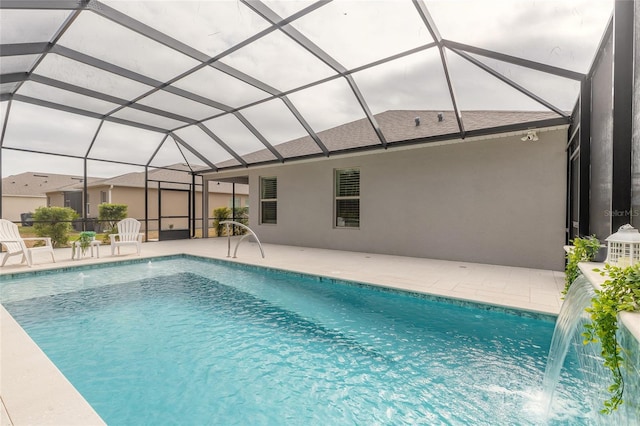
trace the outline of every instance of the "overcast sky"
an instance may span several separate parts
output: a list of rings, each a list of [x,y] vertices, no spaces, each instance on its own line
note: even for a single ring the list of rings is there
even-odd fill
[[[612,0],[461,0],[425,1],[442,38],[586,73],[611,13]],[[433,41],[411,1],[334,1],[293,22],[292,26],[346,69],[353,69]],[[92,157],[145,164],[165,135],[105,121],[93,143],[100,120],[13,101],[3,146],[82,156],[89,151]],[[107,1],[103,3],[210,56],[217,56],[251,36],[270,27],[269,23],[239,1]],[[83,11],[61,38],[58,44],[164,83],[199,65],[197,61],[130,31],[91,11]],[[395,109],[452,110],[438,49],[428,49],[352,75],[373,114]],[[221,62],[280,91],[288,91],[336,74],[334,70],[279,31],[271,31],[256,41],[222,57]],[[446,51],[452,79],[461,111],[478,109],[541,110],[542,106],[492,77],[450,51]],[[287,95],[315,132],[366,117],[344,77],[323,84]],[[209,119],[223,111],[164,91],[158,91],[139,100],[141,104],[199,120],[240,155],[259,150],[265,146],[235,117],[230,115]],[[148,85],[126,79],[58,55],[48,54],[33,73],[131,101],[153,89]],[[208,66],[174,82],[173,86],[213,100],[227,107],[238,108],[271,95]],[[0,10],[0,44],[49,41],[70,12],[63,11]],[[571,110],[578,96],[577,83],[486,58],[485,63],[563,110]],[[281,101],[277,99],[244,108],[240,112],[273,145],[306,135],[305,130]],[[83,174],[83,160],[2,150],[2,177],[27,171],[73,174]],[[20,87],[18,94],[107,114],[117,108],[118,104],[89,98],[29,81]],[[174,132],[214,163],[231,157],[201,130],[192,126]],[[168,129],[184,126],[184,122],[125,107],[112,116]],[[182,154],[198,165],[203,163],[167,138],[152,164],[165,165],[183,161]],[[3,57],[0,66],[2,74],[29,71],[37,56]],[[284,18],[314,3],[305,1],[266,1],[267,6]],[[88,175],[105,176],[143,169],[91,161]],[[3,122],[9,102],[0,103]],[[3,84],[3,93],[13,88]]]

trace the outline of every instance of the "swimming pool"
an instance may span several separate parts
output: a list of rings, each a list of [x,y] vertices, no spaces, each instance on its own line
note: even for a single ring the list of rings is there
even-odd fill
[[[553,322],[469,306],[460,306],[392,291],[316,278],[181,256],[153,262],[43,274],[3,281],[0,290],[2,303],[108,424],[540,424],[542,414],[537,402],[553,327]],[[575,359],[569,359],[558,392],[557,408],[549,424],[590,424],[591,409],[580,396],[584,384]]]

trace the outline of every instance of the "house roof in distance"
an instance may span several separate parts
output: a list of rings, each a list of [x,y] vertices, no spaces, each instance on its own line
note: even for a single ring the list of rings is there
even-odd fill
[[[35,172],[26,172],[6,177],[2,179],[2,196],[45,197],[47,193],[66,191],[80,191],[84,188],[83,176]],[[141,188],[145,187],[145,172],[133,172],[109,178],[87,177],[87,184],[89,188],[113,185],[115,186]],[[181,164],[177,164],[168,169],[151,169],[149,172],[150,188],[158,188],[154,181],[179,182],[186,184],[191,183],[191,175],[179,170],[190,171],[188,167]],[[215,193],[232,194],[233,190],[231,183],[221,182],[219,184],[210,186],[210,192]],[[238,195],[248,195],[248,185],[237,184],[235,190]],[[163,184],[162,188],[186,189],[185,185]],[[196,170],[205,168],[200,165]]]
[[[437,140],[456,140],[460,138],[458,124],[454,111],[431,110],[390,110],[374,115],[387,141],[389,147],[412,143],[426,143]],[[566,124],[566,120],[554,112],[546,111],[463,111],[465,130],[471,137],[481,131],[485,134],[499,133],[536,127],[543,121],[548,125],[550,119],[558,119],[558,124]],[[316,133],[331,154],[359,150],[383,148],[379,139],[366,118],[357,120]],[[304,158],[323,155],[321,150],[309,135],[274,146],[287,159]],[[244,155],[245,160],[249,163],[270,162],[273,158],[267,148]],[[234,159],[215,164],[220,168],[236,168],[238,164]]]
[[[26,172],[6,177],[2,179],[2,195],[44,197],[49,192],[68,186],[81,184],[84,179],[82,176],[47,173],[31,172]],[[93,182],[100,178],[88,177],[86,181]]]
[[[158,181],[165,182],[161,185],[163,189],[187,189],[186,185],[192,183],[192,179],[190,173],[191,170],[196,171],[204,169],[204,166],[188,166],[184,164],[175,164],[164,168],[157,168],[148,170],[149,188],[153,189],[157,188]],[[112,185],[115,187],[145,188],[145,172],[132,172],[113,177],[93,180],[88,183],[88,188],[104,187],[108,187]],[[210,185],[209,192],[216,193],[232,194],[233,188],[231,183],[222,182],[218,185]],[[240,195],[244,195],[248,194],[248,186],[241,184],[237,184],[235,190],[236,194]],[[80,190],[84,187],[79,183],[75,183],[65,188],[59,188],[56,190]],[[199,191],[202,189],[198,186],[196,190]],[[199,179],[195,182],[200,183]]]

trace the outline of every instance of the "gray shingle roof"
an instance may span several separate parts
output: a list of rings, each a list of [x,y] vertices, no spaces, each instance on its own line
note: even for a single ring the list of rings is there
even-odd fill
[[[459,138],[458,124],[453,111],[399,110],[390,110],[374,116],[379,125],[382,132],[390,145],[394,143],[451,134],[451,139]],[[322,131],[317,134],[321,140],[330,151],[339,151],[370,146],[379,146],[380,142],[369,121],[365,118]],[[533,122],[561,117],[554,112],[536,111],[464,111],[463,115],[465,130],[470,131]],[[310,135],[274,146],[286,158],[298,157],[322,153]],[[248,163],[270,161],[273,157],[267,149],[263,149],[243,156]],[[236,160],[228,160],[215,165],[222,168],[237,165]],[[438,113],[443,113],[443,121],[438,121]],[[416,127],[415,118],[420,118],[420,125]]]
[[[2,179],[2,195],[31,196],[46,196],[47,193],[63,191],[81,191],[84,186],[82,176],[32,172],[27,172],[16,175],[12,175]],[[145,188],[145,176],[144,172],[133,172],[110,178],[87,177],[88,188],[115,185],[113,186]],[[151,169],[149,173],[149,179],[173,182],[191,183],[191,175],[176,170],[160,169]],[[211,192],[232,194],[232,187],[230,183],[221,182],[220,184],[209,188]],[[248,195],[248,189],[245,184],[236,185],[235,192],[240,195]],[[184,185],[163,184],[163,188],[170,188],[187,189]],[[191,170],[187,167],[182,165],[171,165],[171,169],[182,169],[186,171]],[[149,186],[153,188],[158,186],[155,182],[150,182]],[[201,165],[198,169],[205,169]]]
[[[191,175],[187,172],[191,170],[188,166],[181,164],[175,164],[167,167],[171,169],[151,169],[148,174],[149,184],[149,188],[157,188],[157,181],[170,182],[177,182],[185,184],[189,184],[192,182]],[[145,187],[145,172],[133,172],[109,178],[101,179],[97,179],[89,183],[88,188],[96,187],[109,186],[143,188]],[[231,184],[222,182],[214,187],[210,187],[210,192],[223,193],[227,193],[231,194],[233,190]],[[169,183],[163,183],[161,188],[188,189],[185,185]],[[248,188],[244,185],[237,185],[235,189],[237,194],[248,194]],[[206,168],[202,166],[196,167],[192,166],[195,171]],[[74,189],[82,189],[82,185],[74,185]],[[201,183],[198,178],[195,183]],[[201,187],[197,187],[198,192]]]
[[[16,175],[12,175],[2,179],[2,191],[3,195],[38,196],[46,196],[46,193],[56,190],[60,188],[72,185],[76,185],[83,182],[83,177],[79,176],[47,173],[30,172],[26,172]],[[88,182],[93,182],[99,178],[87,177]]]

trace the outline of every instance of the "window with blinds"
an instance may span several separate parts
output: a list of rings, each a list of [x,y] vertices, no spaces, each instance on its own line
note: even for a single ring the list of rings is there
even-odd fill
[[[261,224],[277,224],[277,177],[260,177],[260,212]]]
[[[351,168],[347,169],[341,169],[335,170],[335,227],[345,227],[358,228],[360,225],[360,170],[356,168]]]

